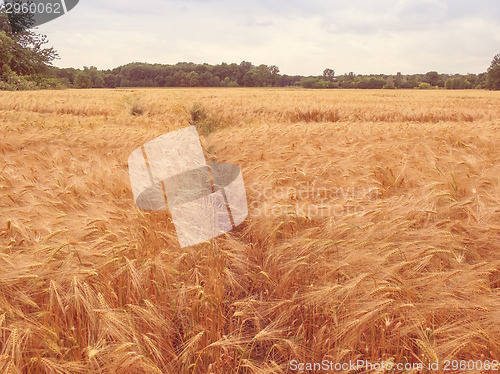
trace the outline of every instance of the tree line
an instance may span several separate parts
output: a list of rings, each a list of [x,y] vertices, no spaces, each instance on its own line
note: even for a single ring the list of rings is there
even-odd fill
[[[73,68],[59,69],[55,71],[56,77],[77,88],[104,87],[108,88],[123,87],[275,87],[296,85],[300,83],[302,76],[295,76],[281,75],[277,66],[260,65],[256,66],[249,62],[244,61],[239,64],[233,63],[229,64],[223,63],[218,65],[200,64],[189,62],[181,62],[174,65],[139,63],[132,63],[110,70],[99,70],[95,67],[86,67],[82,70]]]
[[[395,75],[374,74],[366,75],[350,73],[336,76],[334,70],[330,68],[325,69],[322,75],[305,77],[298,75],[292,76],[280,73],[279,68],[274,65],[268,66],[263,64],[256,66],[249,62],[213,65],[188,62],[181,62],[174,65],[139,63],[132,63],[110,70],[99,70],[95,67],[86,67],[82,69],[67,68],[54,70],[54,74],[66,87],[86,88],[147,87],[288,87],[292,86],[313,89],[353,88],[360,89],[411,89],[415,88],[426,89],[438,88],[453,89],[500,89],[500,58],[496,56],[487,72],[479,74],[440,74],[435,71],[419,74],[404,75],[399,72]]]
[[[336,76],[333,69],[327,68],[319,76],[306,76],[281,74],[277,65],[255,65],[247,61],[239,63],[223,63],[215,65],[182,62],[172,65],[164,64],[132,63],[108,70],[100,70],[92,66],[81,69],[69,68],[56,68],[52,64],[58,53],[52,48],[46,48],[47,38],[31,31],[24,25],[28,22],[23,15],[10,14],[0,11],[0,90],[15,90],[47,88],[106,88],[129,87],[298,87],[314,89],[354,88],[359,89],[410,89],[414,88],[429,89],[434,88],[457,89],[485,89],[500,90],[500,54],[496,55],[487,71],[480,74],[440,74],[435,71],[419,74],[406,75],[399,73],[395,75],[374,74],[366,75],[350,73]]]

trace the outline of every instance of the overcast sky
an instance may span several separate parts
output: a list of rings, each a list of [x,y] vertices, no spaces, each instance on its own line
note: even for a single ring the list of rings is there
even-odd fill
[[[319,75],[329,66],[339,75],[352,71],[360,74],[375,73],[394,74],[399,71],[404,74],[421,73],[433,70],[443,73],[480,73],[486,70],[495,54],[500,53],[500,0],[254,0],[250,1],[230,0],[80,0],[79,4],[67,14],[38,28],[38,32],[44,33],[61,57],[54,63],[60,67],[80,67],[93,65],[101,69],[113,68],[130,62],[142,62],[174,64],[182,61],[213,64],[249,61],[255,64],[278,65],[282,74]]]

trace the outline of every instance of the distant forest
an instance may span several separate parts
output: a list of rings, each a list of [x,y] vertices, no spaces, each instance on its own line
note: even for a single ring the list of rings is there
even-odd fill
[[[174,65],[141,63],[132,63],[109,70],[100,70],[93,66],[82,69],[53,67],[52,63],[58,56],[54,48],[46,48],[47,38],[28,29],[26,25],[25,15],[7,14],[0,9],[0,90],[17,90],[71,88],[161,87],[299,87],[315,89],[411,89],[415,88],[426,89],[438,88],[455,89],[485,89],[500,90],[500,54],[495,56],[487,72],[479,74],[441,74],[435,71],[419,74],[406,75],[399,73],[392,75],[377,74],[365,75],[350,73],[336,76],[333,69],[327,68],[319,76],[307,76],[280,74],[280,69],[274,65],[255,65],[246,61],[239,63],[223,63],[216,65],[181,62]]]
[[[292,75],[281,74],[277,66],[260,65],[256,66],[249,62],[244,61],[239,64],[233,63],[229,64],[225,63],[214,65],[183,62],[172,65],[140,63],[132,63],[110,70],[99,70],[95,67],[86,67],[82,70],[72,68],[54,69],[51,74],[67,87],[84,88],[147,87],[288,87],[292,86],[308,88],[348,88],[369,89],[436,88],[459,89],[485,89],[488,84],[488,73],[460,75],[440,74],[436,71],[432,71],[422,74],[404,75],[400,73],[393,75],[375,74],[369,75],[361,75],[352,73],[336,76],[334,70],[329,68],[325,69],[322,75],[305,77],[298,75]]]

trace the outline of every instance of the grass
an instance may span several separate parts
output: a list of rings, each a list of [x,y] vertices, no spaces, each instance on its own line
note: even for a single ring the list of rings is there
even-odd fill
[[[500,97],[496,91],[318,91],[271,89],[136,89],[132,90],[81,90],[0,93],[0,372],[10,373],[289,373],[289,361],[307,362],[363,360],[421,363],[449,360],[500,360],[500,258],[500,149]],[[180,249],[169,213],[138,211],[132,198],[127,166],[128,155],[141,144],[167,132],[193,123],[201,125],[208,120],[213,125],[200,137],[208,158],[241,166],[251,212],[245,223],[229,234],[189,248]],[[142,115],[132,115],[130,103],[139,102]]]

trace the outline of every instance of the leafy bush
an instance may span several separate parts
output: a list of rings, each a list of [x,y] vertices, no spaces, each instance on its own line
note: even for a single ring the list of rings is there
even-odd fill
[[[338,88],[339,84],[338,83],[315,77],[306,77],[301,79],[300,83],[301,83],[302,87],[306,88],[319,89],[334,88]]]
[[[229,77],[226,77],[225,79],[221,81],[220,85],[223,87],[238,87],[238,83],[236,81],[232,81]]]
[[[421,89],[429,89],[433,88],[430,84],[426,82],[423,82],[419,84],[418,88]]]
[[[35,82],[29,80],[29,77],[19,76],[11,72],[6,76],[4,76],[3,81],[0,81],[0,90],[20,91],[21,90],[35,90],[39,88]]]

